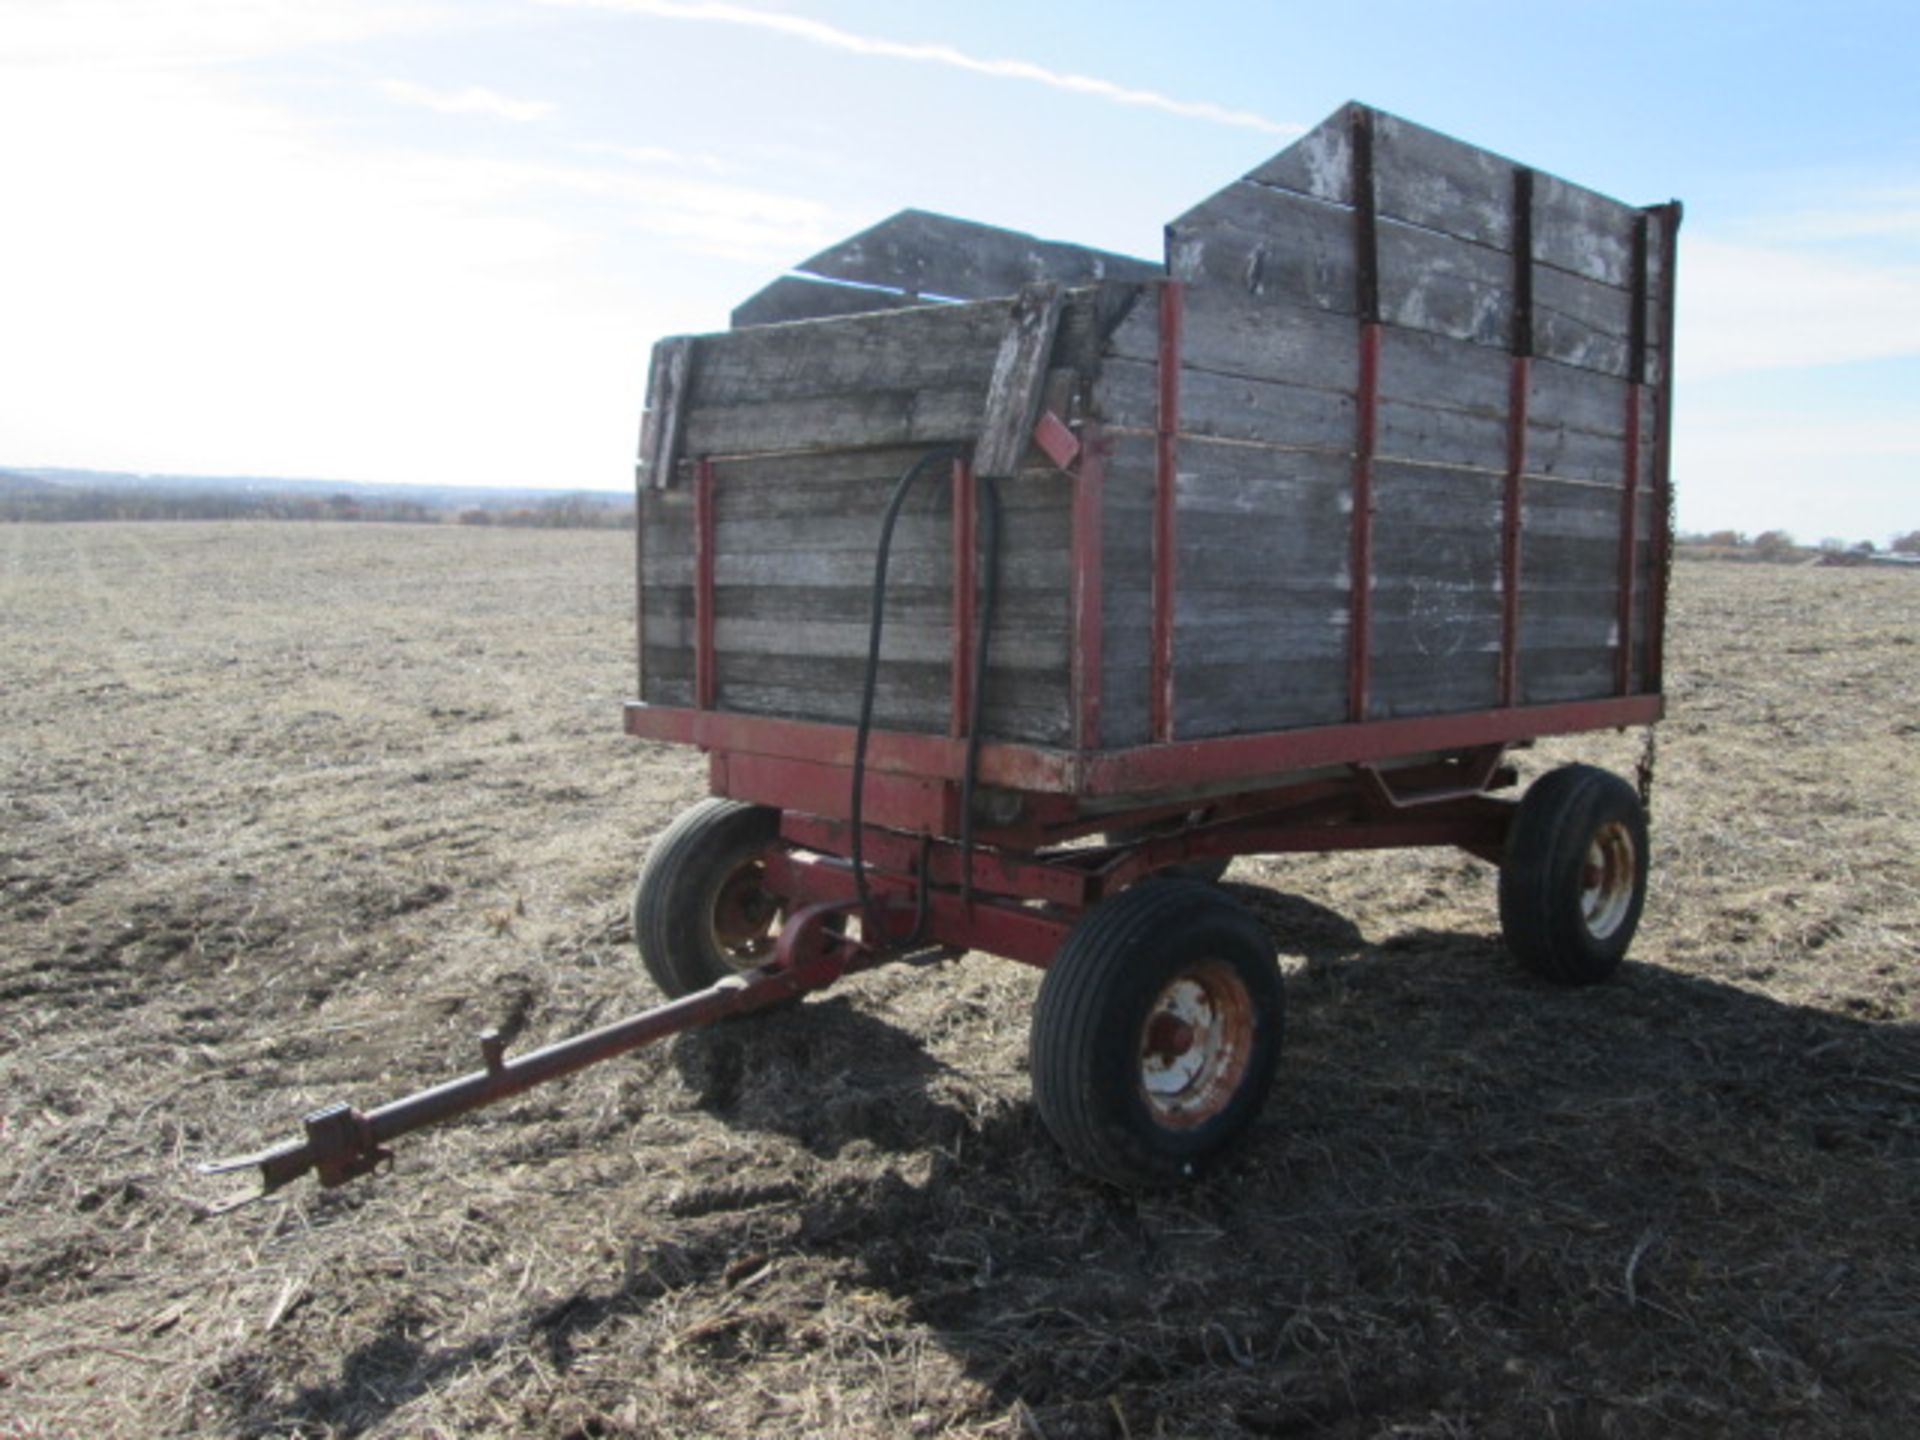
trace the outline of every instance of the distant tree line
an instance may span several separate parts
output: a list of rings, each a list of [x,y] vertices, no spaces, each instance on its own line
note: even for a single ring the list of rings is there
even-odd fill
[[[1870,539],[1856,542],[1830,537],[1822,540],[1817,548],[1799,545],[1790,533],[1775,528],[1751,536],[1741,531],[1726,529],[1709,532],[1681,533],[1676,538],[1681,554],[1696,558],[1775,562],[1810,559],[1819,556],[1868,558],[1882,553]],[[1892,538],[1885,553],[1920,556],[1920,529]]]
[[[437,508],[420,501],[376,498],[341,493],[325,496],[221,490],[99,488],[51,485],[0,489],[0,522],[223,520],[330,521],[430,524],[447,523],[512,525],[545,528],[631,528],[635,520],[631,501],[567,493],[531,506],[463,509]]]

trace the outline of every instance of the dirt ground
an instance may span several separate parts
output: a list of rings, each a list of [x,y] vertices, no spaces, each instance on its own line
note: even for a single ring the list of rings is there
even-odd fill
[[[1565,993],[1520,975],[1498,944],[1491,871],[1451,852],[1239,862],[1230,884],[1275,930],[1288,968],[1289,1033],[1277,1097],[1244,1154],[1194,1190],[1136,1198],[1077,1178],[1037,1125],[1022,1069],[1035,974],[989,957],[865,976],[793,1012],[690,1036],[400,1147],[395,1173],[324,1194],[309,1182],[226,1219],[197,1218],[224,1186],[192,1175],[191,1162],[291,1135],[303,1111],[337,1099],[367,1105],[474,1066],[478,1031],[502,1025],[520,1049],[650,1003],[624,910],[647,841],[703,790],[696,756],[623,738],[617,708],[631,686],[630,538],[610,533],[261,524],[6,527],[0,559],[0,1436],[710,1436],[1353,1437],[1914,1436],[1920,1421],[1920,578],[1869,571],[1682,565],[1675,578],[1671,722],[1661,729],[1653,894],[1632,962],[1611,986]],[[1527,773],[1576,755],[1630,771],[1639,738],[1606,736],[1526,754]]]

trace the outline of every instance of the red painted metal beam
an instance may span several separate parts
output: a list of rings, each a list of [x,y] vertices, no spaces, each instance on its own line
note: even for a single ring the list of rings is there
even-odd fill
[[[1158,395],[1154,497],[1151,683],[1151,736],[1158,743],[1173,739],[1174,695],[1173,654],[1176,588],[1175,529],[1180,388],[1179,384],[1184,288],[1179,282],[1166,281],[1159,290]]]
[[[966,904],[956,892],[935,890],[928,895],[928,922],[921,939],[926,945],[983,951],[1041,967],[1048,966],[1079,914],[1072,910],[1045,910],[976,895]],[[793,904],[854,901],[858,896],[850,867],[841,862],[783,853],[767,857],[766,877],[769,887]],[[893,910],[911,913],[919,897],[919,876],[871,868],[867,872],[870,890]]]
[[[1081,440],[1080,465],[1074,479],[1071,598],[1074,645],[1071,659],[1076,746],[1083,750],[1096,750],[1100,744],[1103,673],[1103,542],[1105,465],[1110,445],[1097,426],[1089,425]]]
[[[713,510],[714,469],[711,461],[703,457],[696,466],[694,497],[695,561],[694,609],[695,627],[695,704],[702,711],[713,711],[717,690],[717,665],[714,640],[715,624],[715,526]]]
[[[625,731],[639,738],[698,745],[705,749],[808,760],[827,765],[852,767],[854,726],[719,711],[709,712],[628,702],[625,709]],[[980,748],[980,783],[1031,792],[1071,793],[1076,776],[1076,757],[1070,752],[1018,745],[989,743]],[[868,774],[890,773],[937,779],[959,780],[964,775],[966,744],[946,736],[875,730],[871,735],[867,759]]]
[[[1143,794],[1183,786],[1245,780],[1252,789],[1263,779],[1327,765],[1352,764],[1579,732],[1630,727],[1658,720],[1664,707],[1657,694],[1346,724],[1086,754],[1010,744],[982,746],[980,778],[986,784],[1038,794],[1095,795]],[[643,738],[700,745],[707,749],[813,760],[821,764],[851,767],[853,727],[631,703],[625,709],[627,733]],[[875,731],[868,752],[869,771],[957,781],[964,771],[965,745],[945,737]]]
[[[1138,748],[1084,757],[1079,774],[1079,793],[1087,796],[1141,794],[1174,787],[1245,779],[1250,784],[1264,776],[1334,764],[1349,764],[1575,732],[1629,727],[1657,720],[1663,708],[1658,696],[1631,697],[1388,720],[1186,742],[1168,746]]]
[[[716,752],[714,760],[725,765],[712,774],[710,792],[739,800],[843,820],[851,814],[851,772],[849,768],[792,758],[734,752]],[[870,824],[936,834],[954,834],[959,830],[957,786],[946,780],[893,773],[875,773],[870,765],[863,784],[862,807],[864,819]]]
[[[969,872],[976,895],[997,895],[1069,906],[1083,906],[1090,902],[1089,867],[977,846],[964,866],[957,843],[937,839],[927,849],[927,864],[935,885],[956,890]],[[799,849],[841,858],[850,853],[850,826],[840,821],[790,812],[782,817],[782,838]],[[920,865],[921,837],[868,826],[862,841],[863,859],[875,869],[911,873]],[[1085,851],[1065,852],[1074,857],[1085,855]]]

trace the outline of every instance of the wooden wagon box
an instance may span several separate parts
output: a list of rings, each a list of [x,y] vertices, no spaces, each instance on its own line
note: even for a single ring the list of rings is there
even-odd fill
[[[923,829],[938,797],[949,821],[975,712],[982,786],[1065,797],[1087,814],[1154,795],[1247,789],[1255,779],[1657,719],[1669,522],[1668,458],[1676,203],[1636,209],[1387,114],[1350,104],[1266,163],[1169,223],[1163,265],[910,211],[817,255],[738,307],[731,332],[664,340],[655,349],[639,471],[640,701],[628,707],[628,730],[712,749],[715,793],[843,816],[851,735],[865,686],[880,521],[901,473],[946,446],[904,505],[892,548],[873,704],[871,820]],[[974,655],[990,646],[980,707],[969,693]]]

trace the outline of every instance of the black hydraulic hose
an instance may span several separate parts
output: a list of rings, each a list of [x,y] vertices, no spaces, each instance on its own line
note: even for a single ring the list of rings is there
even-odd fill
[[[909,466],[896,483],[885,513],[876,554],[874,579],[870,597],[869,645],[855,740],[850,799],[850,861],[864,925],[874,929],[872,899],[866,876],[862,839],[866,758],[876,694],[884,619],[886,583],[893,535],[900,511],[914,484],[938,461],[958,459],[963,452],[960,446],[945,446],[928,452]],[[922,865],[920,901],[914,931],[902,944],[909,946],[917,943],[924,929],[930,902],[929,881]]]

